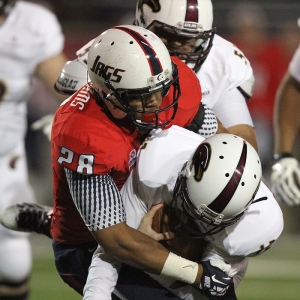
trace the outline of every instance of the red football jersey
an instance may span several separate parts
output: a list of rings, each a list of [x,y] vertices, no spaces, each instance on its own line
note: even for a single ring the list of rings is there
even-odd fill
[[[51,231],[53,238],[58,242],[70,244],[78,244],[92,241],[93,237],[81,217],[72,199],[64,170],[64,167],[83,174],[96,175],[110,174],[119,189],[123,186],[135,162],[137,151],[142,141],[140,136],[134,126],[121,120],[112,120],[96,102],[96,95],[91,92],[89,85],[86,85],[66,101],[56,112],[52,129],[52,155],[54,202],[54,212]],[[201,91],[199,81],[192,70],[174,56],[173,61],[177,64],[179,73],[181,93],[178,106],[178,110],[173,124],[180,126],[186,126],[191,122],[198,110],[201,99]],[[172,87],[168,94],[163,100],[163,106],[171,104]]]

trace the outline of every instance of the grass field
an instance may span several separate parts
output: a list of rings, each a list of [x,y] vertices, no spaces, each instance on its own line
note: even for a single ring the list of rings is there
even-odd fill
[[[300,300],[300,236],[282,235],[273,248],[262,256],[250,259],[250,261],[247,274],[237,290],[237,295],[239,300]],[[34,254],[33,269],[31,285],[31,295],[30,300],[78,300],[83,298],[75,292],[64,283],[60,278],[55,269],[50,239],[39,235],[33,235],[32,239]]]

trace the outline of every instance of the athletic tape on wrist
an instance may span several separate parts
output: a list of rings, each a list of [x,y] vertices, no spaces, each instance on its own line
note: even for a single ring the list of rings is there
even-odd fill
[[[167,258],[163,268],[161,272],[161,275],[167,276],[186,283],[191,284],[195,282],[197,276],[198,270],[198,264],[189,260],[183,258],[171,252],[170,252]]]
[[[273,164],[277,163],[279,160],[285,158],[289,158],[294,157],[292,153],[284,152],[280,152],[282,153],[278,153],[274,154],[273,159]]]

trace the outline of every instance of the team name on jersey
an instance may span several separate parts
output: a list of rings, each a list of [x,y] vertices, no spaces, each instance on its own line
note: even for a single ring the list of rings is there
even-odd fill
[[[90,97],[90,91],[89,87],[84,87],[83,89],[79,91],[73,100],[70,105],[73,106],[78,106],[78,108],[79,110],[83,110],[86,102],[87,103],[89,101]]]
[[[101,56],[100,58],[99,54],[94,61],[92,68],[89,69],[98,76],[102,77],[102,78],[110,80],[110,81],[118,83],[119,82],[122,80],[122,75],[119,73],[124,72],[126,71],[121,69],[120,69],[112,67],[113,66],[106,65],[100,61]]]

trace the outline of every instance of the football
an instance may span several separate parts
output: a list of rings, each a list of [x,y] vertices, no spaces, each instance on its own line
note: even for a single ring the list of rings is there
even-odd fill
[[[159,241],[164,246],[170,251],[180,256],[193,261],[200,261],[204,250],[207,244],[207,242],[202,238],[192,238],[185,235],[175,228],[173,223],[170,218],[170,214],[172,214],[172,219],[179,222],[177,215],[174,208],[172,208],[165,204],[162,208],[158,210],[154,216],[152,226],[153,230],[159,233],[170,231],[174,232],[175,237],[169,240]]]

